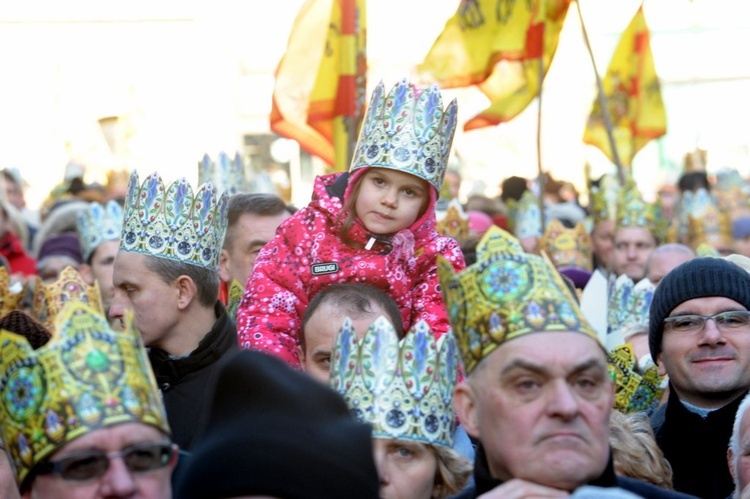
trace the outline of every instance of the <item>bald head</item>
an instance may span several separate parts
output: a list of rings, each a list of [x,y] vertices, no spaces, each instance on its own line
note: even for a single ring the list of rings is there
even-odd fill
[[[646,276],[655,286],[659,283],[667,273],[679,265],[696,257],[695,252],[686,245],[675,243],[659,245],[651,254],[647,262],[646,271]]]

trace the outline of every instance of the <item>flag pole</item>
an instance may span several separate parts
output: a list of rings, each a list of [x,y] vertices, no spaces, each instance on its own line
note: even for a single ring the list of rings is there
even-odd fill
[[[597,69],[593,53],[587,33],[584,22],[580,5],[580,0],[575,0],[583,36],[591,61],[597,84],[599,101],[610,146],[612,153],[613,159],[617,169],[618,178],[620,185],[625,185],[625,174],[619,156],[613,134],[611,118],[609,111],[606,94],[605,94],[602,81]]]
[[[542,54],[538,59],[538,92],[537,96],[538,100],[537,121],[536,148],[537,146],[537,161],[539,185],[540,192],[539,199],[539,203],[541,218],[542,231],[544,231],[545,219],[545,210],[544,201],[545,185],[546,181],[542,164],[542,146],[541,136],[542,116],[542,88],[544,76],[544,55]]]

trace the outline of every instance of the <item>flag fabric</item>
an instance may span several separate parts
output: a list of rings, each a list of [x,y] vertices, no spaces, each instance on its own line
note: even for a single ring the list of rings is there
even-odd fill
[[[623,33],[614,53],[602,83],[607,102],[615,144],[622,166],[630,168],[634,155],[651,140],[666,134],[666,113],[650,45],[650,35],[643,11],[642,4]],[[611,149],[599,97],[594,102],[583,137],[585,143],[598,147],[614,163],[614,156]]]
[[[510,2],[498,2],[494,0],[462,0],[457,12],[448,22],[417,70],[433,79],[443,88],[450,88],[477,85],[491,101],[490,107],[464,124],[466,130],[508,122],[523,111],[538,94],[540,82],[546,74],[554,56],[570,0],[530,0]]]
[[[346,170],[362,117],[364,107],[366,82],[366,15],[365,0],[307,0],[296,17],[288,42],[287,50],[278,65],[275,77],[271,117],[271,129],[279,135],[298,141],[301,148],[322,159],[336,171]]]

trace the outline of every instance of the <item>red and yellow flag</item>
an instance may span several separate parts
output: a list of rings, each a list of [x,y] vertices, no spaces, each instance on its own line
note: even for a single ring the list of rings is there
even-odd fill
[[[635,154],[651,140],[666,134],[666,113],[650,46],[650,36],[643,10],[641,6],[622,35],[602,82],[603,89],[607,100],[613,135],[619,157],[624,167],[630,167]],[[583,137],[584,142],[597,147],[614,162],[614,157],[610,145],[599,99],[594,102]]]
[[[491,106],[465,124],[465,131],[509,121],[523,111],[538,94],[540,82],[546,74],[556,51],[560,33],[571,0],[544,0],[505,2],[493,0],[462,0],[457,12],[448,22],[418,69],[422,73],[429,74],[442,88],[452,88],[476,84],[491,100]],[[538,75],[541,68],[542,78]]]
[[[365,0],[307,0],[295,20],[288,42],[287,50],[277,68],[274,87],[271,117],[271,129],[277,134],[297,141],[304,150],[321,158],[336,171],[346,171],[363,113],[366,83],[366,15]]]

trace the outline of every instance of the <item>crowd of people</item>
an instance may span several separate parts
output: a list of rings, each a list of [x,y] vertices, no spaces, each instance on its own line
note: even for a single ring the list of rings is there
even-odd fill
[[[749,187],[737,172],[685,171],[676,186],[663,186],[655,202],[647,202],[632,178],[609,175],[590,180],[585,204],[572,184],[546,175],[535,180],[508,175],[497,198],[474,195],[461,202],[461,171],[449,166],[458,103],[444,104],[438,87],[421,88],[403,79],[389,88],[381,82],[373,92],[349,170],[317,177],[310,203],[297,209],[272,192],[250,192],[241,156],[201,159],[197,187],[182,178],[167,184],[158,173],[112,172],[106,186],[85,183],[85,169],[74,163],[38,211],[25,206],[23,170],[3,169],[0,209],[0,496],[11,498],[231,498],[235,497],[419,499],[436,498],[594,497],[701,498],[750,497],[750,216]]]

